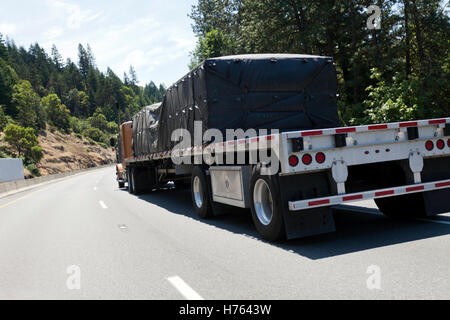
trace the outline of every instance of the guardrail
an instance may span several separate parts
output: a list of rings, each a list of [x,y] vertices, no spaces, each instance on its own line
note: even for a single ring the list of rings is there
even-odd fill
[[[31,179],[22,180],[4,183],[0,183],[0,198],[19,192],[24,191],[48,182],[58,180],[66,177],[73,176],[78,174],[96,170],[112,166],[115,164],[102,165],[104,166],[95,167],[56,174],[42,177],[38,177]]]

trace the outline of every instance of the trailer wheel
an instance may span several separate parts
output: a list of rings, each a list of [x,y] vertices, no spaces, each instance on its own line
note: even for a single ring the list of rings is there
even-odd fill
[[[193,205],[197,214],[201,219],[205,219],[209,218],[213,216],[213,212],[208,190],[209,190],[207,183],[206,176],[205,172],[199,167],[195,167],[192,173],[191,182],[191,193]]]
[[[426,212],[423,195],[419,193],[415,194],[393,197],[375,199],[375,203],[376,203],[379,209],[385,216],[396,219],[401,219],[422,217],[426,217]]]
[[[128,190],[130,194],[134,194],[134,190],[133,173],[133,168],[129,168],[127,169],[128,185]]]
[[[283,208],[281,202],[279,183],[276,175],[273,176],[261,175],[260,168],[255,167],[251,178],[250,185],[251,208],[252,218],[256,229],[263,239],[270,241],[279,241],[285,238],[285,230],[283,214]]]

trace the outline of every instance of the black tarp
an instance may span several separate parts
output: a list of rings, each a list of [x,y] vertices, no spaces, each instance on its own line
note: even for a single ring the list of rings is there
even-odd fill
[[[159,124],[159,116],[162,104],[158,103],[150,106],[148,106],[143,109],[133,117],[133,150],[135,156],[144,156],[153,153],[157,152],[158,148]]]
[[[211,128],[220,129],[224,134],[226,129],[277,129],[287,131],[335,127],[339,125],[337,110],[337,80],[335,67],[332,58],[315,56],[287,54],[257,54],[222,57],[210,59],[205,61],[168,89],[161,105],[146,108],[133,118],[133,123],[135,154],[139,155],[170,150],[176,145],[171,140],[172,131],[182,128],[194,132],[194,121],[202,121],[204,130]]]

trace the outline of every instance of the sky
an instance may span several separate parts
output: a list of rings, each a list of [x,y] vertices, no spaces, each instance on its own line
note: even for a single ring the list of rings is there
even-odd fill
[[[188,15],[196,0],[130,0],[122,1],[112,0],[108,1],[102,0],[0,0],[0,33],[14,40],[17,46],[23,46],[28,49],[31,44],[38,42],[50,54],[51,45],[55,44],[63,58],[78,61],[78,44],[90,45],[96,59],[97,66],[104,72],[108,66],[122,79],[124,72],[128,72],[130,65],[133,65],[137,73],[140,86],[152,81],[158,85],[162,83],[169,86],[187,73],[190,56],[196,45],[196,39],[191,26],[192,22]]]

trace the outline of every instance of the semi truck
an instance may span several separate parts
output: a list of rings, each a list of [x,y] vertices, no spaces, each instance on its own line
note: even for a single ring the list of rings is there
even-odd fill
[[[304,237],[336,231],[332,207],[373,198],[382,213],[392,218],[410,218],[430,216],[450,212],[450,117],[402,122],[345,127],[340,125],[337,109],[337,78],[334,60],[329,57],[277,54],[257,54],[222,57],[206,60],[168,89],[163,102],[143,108],[131,121],[121,124],[119,138],[111,143],[117,147],[117,179],[120,189],[126,186],[131,194],[151,192],[173,181],[176,188],[190,187],[193,206],[200,219],[208,219],[235,207],[250,209],[253,222],[261,238],[271,241]]]

